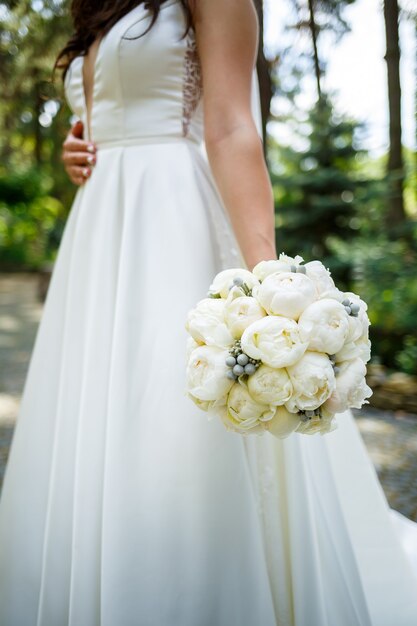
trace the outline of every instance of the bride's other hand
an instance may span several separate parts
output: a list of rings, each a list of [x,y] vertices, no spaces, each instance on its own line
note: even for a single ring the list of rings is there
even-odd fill
[[[249,269],[262,260],[276,258],[274,209],[273,192],[263,153],[262,142],[258,134],[251,107],[252,77],[257,55],[259,26],[256,12],[252,0],[196,0],[193,12],[197,44],[202,67],[204,108],[205,143],[210,165],[220,193],[231,220],[239,246]]]
[[[71,128],[63,144],[62,157],[66,172],[73,183],[80,186],[91,176],[92,168],[96,163],[96,147],[94,143],[83,140],[84,127],[82,121],[77,121]]]

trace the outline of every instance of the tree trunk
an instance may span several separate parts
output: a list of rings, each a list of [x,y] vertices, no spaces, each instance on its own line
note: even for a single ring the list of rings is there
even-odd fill
[[[313,44],[314,62],[316,82],[317,88],[318,102],[320,103],[322,99],[321,84],[321,75],[319,59],[318,53],[317,36],[317,28],[314,13],[313,0],[308,0],[309,10],[309,26],[312,38]]]
[[[387,64],[388,86],[389,116],[389,155],[387,169],[388,178],[390,182],[390,191],[388,199],[387,222],[390,231],[395,231],[404,224],[406,217],[404,208],[403,195],[404,172],[401,137],[401,101],[400,68],[399,29],[398,27],[399,13],[397,0],[384,0],[384,13],[386,37],[386,52],[385,59]]]
[[[272,95],[272,83],[270,73],[270,67],[264,53],[264,40],[263,17],[263,0],[253,0],[257,11],[260,26],[259,35],[259,43],[257,63],[257,69],[260,92],[260,98],[262,118],[262,130],[265,154],[266,152],[266,127],[270,114],[270,110]]]
[[[39,116],[41,112],[41,107],[43,103],[41,95],[38,73],[35,69],[33,73],[34,81],[34,121],[33,119],[34,127],[34,154],[36,165],[40,166],[42,162],[42,136],[41,127],[39,121]]]
[[[415,65],[415,81],[414,102],[414,106],[415,116],[414,120],[415,138],[415,146],[417,146],[417,65]],[[417,206],[417,175],[414,179],[414,189],[413,187],[414,195],[414,206]],[[414,35],[415,41],[415,45],[417,45],[417,9],[414,16],[413,15],[415,30]],[[414,171],[417,172],[417,149],[414,154]]]

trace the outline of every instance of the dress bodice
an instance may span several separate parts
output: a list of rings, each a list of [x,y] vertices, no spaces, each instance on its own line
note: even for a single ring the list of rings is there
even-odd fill
[[[151,21],[151,11],[140,4],[120,19],[100,41],[94,65],[90,122],[92,139],[99,145],[128,144],[144,140],[150,142],[179,137],[186,137],[200,144],[203,137],[202,88],[200,63],[196,47],[194,31],[190,29],[187,35],[183,37],[186,23],[185,16],[179,0],[167,0],[161,7],[159,16],[152,28],[143,36]],[[78,56],[72,61],[65,79],[65,93],[71,109],[83,122],[86,130],[86,104],[83,80],[83,56]]]

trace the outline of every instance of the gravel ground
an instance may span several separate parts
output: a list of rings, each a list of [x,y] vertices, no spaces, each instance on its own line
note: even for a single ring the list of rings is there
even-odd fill
[[[20,396],[23,386],[38,324],[42,313],[42,307],[37,298],[37,276],[32,274],[0,274],[0,490],[2,483],[11,439],[19,405]],[[354,412],[360,431],[376,469],[390,506],[417,522],[417,416],[399,412],[386,412],[367,407]]]

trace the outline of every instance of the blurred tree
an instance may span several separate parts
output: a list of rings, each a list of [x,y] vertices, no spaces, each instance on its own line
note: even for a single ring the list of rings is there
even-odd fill
[[[56,54],[69,35],[71,27],[64,3],[59,0],[20,0],[1,4],[0,15],[0,86],[1,93],[0,116],[0,146],[1,172],[24,172],[36,167],[41,168],[45,176],[50,176],[52,180],[51,195],[55,195],[69,207],[75,190],[69,183],[60,161],[61,145],[69,124],[70,112],[64,103],[62,86],[59,81],[52,83],[52,69]]]
[[[324,71],[324,66],[319,54],[319,34],[325,31],[332,32],[338,41],[344,34],[350,30],[350,26],[344,19],[343,12],[347,5],[353,4],[356,0],[291,0],[296,12],[297,20],[289,27],[302,31],[307,31],[310,35],[312,43],[312,56],[317,87],[317,91],[318,99],[321,100],[321,78]]]
[[[345,33],[350,31],[350,26],[344,17],[345,8],[349,5],[353,4],[357,0],[290,0],[295,9],[298,18],[297,23],[291,27],[301,30],[310,30],[311,26],[310,22],[312,13],[314,12],[315,20],[319,25],[318,32],[330,31],[335,35],[338,41]]]
[[[353,291],[363,294],[368,304],[371,326],[370,330],[374,357],[379,359],[386,366],[394,369],[399,367],[405,372],[417,374],[417,334],[415,328],[415,322],[417,315],[417,276],[415,270],[417,262],[417,224],[410,221],[410,238],[415,242],[411,247],[408,240],[400,239],[396,241],[390,240],[383,217],[386,210],[384,193],[385,185],[380,183],[380,189],[358,212],[359,236],[349,242],[339,238],[331,238],[328,243],[337,257],[353,265],[353,280],[351,286]]]
[[[389,240],[387,233],[387,195],[386,166],[388,154],[372,160],[363,150],[358,149],[364,126],[337,114],[332,108],[331,99],[323,88],[327,60],[321,55],[321,43],[324,38],[334,37],[337,41],[349,28],[344,19],[344,9],[350,2],[307,0],[290,0],[295,10],[295,18],[289,28],[298,31],[297,44],[280,51],[280,64],[276,66],[279,76],[274,75],[275,105],[272,120],[280,127],[283,140],[279,145],[270,139],[270,164],[276,202],[277,248],[291,254],[302,254],[305,259],[321,258],[330,269],[341,285],[364,296],[369,305],[369,312],[372,320],[371,333],[374,357],[390,368],[399,368],[410,373],[417,373],[417,335],[414,328],[417,311],[416,249],[417,239],[416,222],[409,218],[407,224],[407,239]],[[415,153],[405,150],[406,163],[405,196],[411,217],[413,200],[412,191],[415,180]],[[304,83],[310,84],[313,74],[317,85],[317,101],[310,111],[301,110]],[[412,19],[416,18],[414,9],[407,11]]]
[[[64,171],[60,157],[62,141],[69,125],[70,113],[63,100],[63,91],[59,79],[56,84],[52,83],[52,69],[56,54],[69,35],[71,28],[64,1],[58,0],[7,0],[0,3],[0,135],[0,259],[3,268],[14,269],[21,267],[26,269],[39,267],[44,259],[51,259],[57,247],[64,222],[75,191]]]
[[[389,117],[389,150],[387,170],[389,184],[388,207],[386,215],[387,225],[392,237],[395,238],[406,219],[403,196],[404,168],[402,151],[401,108],[400,59],[399,34],[398,26],[399,16],[399,9],[397,0],[384,0],[384,15],[386,39],[386,53],[385,57],[387,65]]]
[[[291,147],[275,149],[275,160],[271,153],[272,175],[277,206],[277,248],[292,254],[302,254],[306,259],[319,258],[346,284],[350,277],[350,263],[346,260],[335,257],[329,248],[329,238],[336,236],[348,240],[357,235],[357,204],[367,192],[368,182],[358,175],[357,158],[358,151],[354,146],[354,135],[360,125],[350,120],[337,117],[334,113],[330,98],[323,94],[322,98],[310,112],[306,121],[299,125],[297,133],[304,145],[302,150]]]
[[[356,0],[291,0],[295,13],[295,21],[288,27],[310,36],[309,52],[298,56],[286,81],[278,81],[277,94],[291,101],[291,112],[287,115],[281,115],[279,121],[291,127],[296,137],[290,146],[271,149],[275,156],[270,158],[277,203],[277,245],[290,253],[301,253],[307,258],[319,257],[328,265],[340,280],[348,281],[350,264],[334,256],[329,247],[328,238],[335,235],[349,240],[357,234],[355,219],[359,190],[365,190],[366,182],[358,177],[356,160],[358,152],[354,143],[354,136],[361,125],[345,118],[339,118],[334,112],[330,95],[323,91],[322,80],[326,65],[320,55],[319,39],[325,31],[338,41],[350,28],[343,15],[344,9]],[[310,73],[313,64],[317,90],[317,102],[303,118],[296,106],[302,75]]]
[[[416,218],[417,214],[417,123],[417,65],[415,65],[414,72],[414,105],[414,123],[415,131],[414,158],[407,158],[408,149],[404,146],[402,148],[402,155],[404,163],[405,176],[404,181],[404,206],[406,217]],[[409,21],[414,29],[415,47],[417,44],[417,5],[415,0],[402,0],[399,9],[399,23]]]
[[[313,0],[308,0],[309,12],[309,27],[311,34],[313,45],[313,53],[315,73],[316,77],[317,89],[317,94],[320,102],[322,97],[321,86],[321,75],[319,59],[318,51],[317,36],[318,38],[317,26],[314,13],[314,5]]]
[[[68,36],[71,26],[62,2],[55,0],[22,0],[10,3],[3,11],[3,18],[0,23],[1,57],[1,67],[0,71],[2,104],[0,111],[0,123],[6,126],[8,133],[0,143],[1,154],[11,157],[10,142],[12,143],[12,152],[19,155],[18,163],[22,166],[22,157],[25,164],[31,164],[32,157],[38,165],[50,154],[43,154],[44,144],[48,137],[53,136],[53,121],[61,106],[62,90],[53,86],[51,82],[51,71],[56,54]]]
[[[262,121],[263,144],[265,153],[267,149],[266,132],[267,123],[270,115],[271,101],[273,93],[272,89],[271,68],[271,61],[268,60],[265,55],[264,44],[264,21],[263,0],[253,0],[257,11],[260,29],[259,34],[259,41],[257,63],[257,71],[259,84]]]

